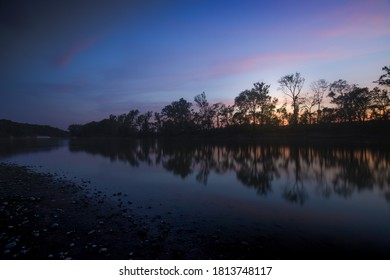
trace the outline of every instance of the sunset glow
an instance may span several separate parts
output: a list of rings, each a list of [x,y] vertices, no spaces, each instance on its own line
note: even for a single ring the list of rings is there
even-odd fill
[[[331,82],[340,79],[372,88],[376,85],[372,83],[381,73],[381,68],[390,62],[390,2],[385,0],[331,1],[322,2],[312,1],[291,2],[287,1],[152,1],[67,1],[60,4],[49,1],[12,1],[1,6],[0,13],[0,62],[1,87],[0,92],[0,117],[20,122],[47,124],[66,129],[71,123],[83,123],[108,117],[108,115],[126,113],[131,109],[158,111],[172,101],[182,97],[191,102],[194,96],[204,91],[211,103],[223,101],[232,102],[241,91],[251,87],[253,83],[260,81],[271,85],[270,94],[274,97],[284,97],[278,89],[277,80],[284,75],[299,71],[306,80],[304,91],[310,91],[310,82],[323,78]]]

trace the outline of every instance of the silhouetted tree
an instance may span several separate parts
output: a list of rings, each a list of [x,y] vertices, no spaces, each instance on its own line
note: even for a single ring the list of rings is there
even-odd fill
[[[320,122],[321,114],[321,105],[323,101],[325,93],[328,90],[329,84],[325,79],[319,79],[318,81],[312,82],[310,86],[313,93],[312,97],[311,98],[311,103],[313,106],[317,106],[317,123]]]
[[[295,74],[287,75],[284,76],[278,80],[279,85],[280,85],[279,89],[286,95],[291,98],[292,102],[293,114],[292,124],[294,125],[298,124],[299,108],[301,101],[299,96],[303,87],[305,80],[303,77],[301,77],[300,73],[296,72]]]
[[[382,120],[389,120],[390,118],[390,96],[388,91],[384,89],[380,90],[377,86],[370,92],[371,98],[371,105],[372,115],[373,119]]]
[[[191,130],[193,126],[192,118],[192,114],[190,109],[192,105],[191,103],[186,101],[186,100],[182,98],[178,101],[175,101],[168,105],[163,108],[161,112],[161,116],[163,117],[163,128],[162,126],[163,131],[171,133],[179,133]]]
[[[221,104],[220,108],[218,112],[219,112],[220,119],[220,123],[222,127],[230,126],[232,124],[233,118],[234,109],[234,105],[226,106],[225,104]]]
[[[162,123],[161,114],[157,112],[155,112],[154,115],[155,122],[154,125],[156,132],[161,132],[162,127]]]
[[[152,126],[150,122],[150,120],[153,114],[151,111],[149,111],[144,114],[139,115],[136,120],[136,123],[138,127],[138,130],[140,134],[145,135],[152,133]]]
[[[202,94],[196,95],[194,99],[195,103],[199,109],[199,110],[194,116],[195,120],[200,128],[200,129],[204,130],[213,128],[213,120],[215,113],[213,109],[209,104],[206,97],[205,93],[203,92]]]
[[[386,74],[381,75],[377,81],[374,81],[374,82],[379,84],[380,85],[390,87],[390,66],[385,66],[381,69],[386,72],[384,73]]]
[[[255,83],[253,88],[250,90],[246,90],[240,93],[235,99],[235,106],[237,106],[240,112],[242,117],[246,123],[259,124],[263,124],[270,123],[271,121],[277,100],[276,98],[272,100],[269,94],[269,86],[262,82],[263,83]]]
[[[332,103],[336,104],[337,108],[337,114],[339,121],[346,121],[350,122],[355,121],[362,121],[366,120],[367,116],[367,111],[370,105],[370,96],[368,88],[360,88],[355,85],[350,85],[344,80],[338,80],[331,84],[329,88],[331,92],[327,95],[331,98]]]
[[[287,123],[291,123],[291,114],[288,113],[287,108],[287,100],[283,105],[276,110],[277,115],[278,113],[279,124],[281,125],[285,125],[287,121]]]

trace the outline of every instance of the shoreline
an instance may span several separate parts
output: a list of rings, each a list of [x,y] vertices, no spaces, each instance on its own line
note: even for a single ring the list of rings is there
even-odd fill
[[[33,259],[37,260],[54,259],[140,259],[171,258],[170,253],[166,255],[159,249],[164,241],[161,237],[163,233],[168,231],[167,226],[162,226],[157,230],[151,230],[150,222],[134,215],[129,207],[131,202],[120,194],[116,194],[117,201],[108,199],[105,194],[93,190],[86,180],[81,186],[62,178],[57,178],[52,174],[38,172],[33,170],[29,167],[0,162],[0,259]]]
[[[125,260],[129,259],[144,260],[163,259],[180,260],[219,260],[290,259],[294,260],[315,259],[319,260],[352,259],[387,259],[389,255],[387,249],[358,244],[354,241],[344,239],[336,240],[319,239],[305,235],[296,235],[294,229],[275,224],[265,225],[261,233],[250,236],[243,233],[233,234],[238,229],[226,229],[214,228],[212,224],[194,225],[189,223],[176,225],[173,219],[171,224],[168,217],[161,215],[152,215],[142,214],[132,205],[131,198],[119,192],[109,197],[100,191],[95,190],[88,180],[82,180],[82,184],[76,184],[64,176],[36,171],[33,167],[22,166],[0,161],[0,259],[7,260],[75,260]]]

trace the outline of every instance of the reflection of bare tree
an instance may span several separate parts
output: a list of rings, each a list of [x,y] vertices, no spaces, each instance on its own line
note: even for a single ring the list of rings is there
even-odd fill
[[[285,188],[283,193],[283,197],[289,201],[294,203],[298,203],[302,205],[303,205],[306,200],[308,197],[308,196],[303,185],[302,181],[300,181],[296,180],[291,186]]]
[[[302,205],[308,197],[303,184],[301,166],[301,161],[303,157],[300,153],[300,149],[296,147],[290,147],[290,157],[285,160],[284,166],[287,166],[287,172],[290,173],[289,171],[293,168],[294,179],[293,177],[292,184],[289,180],[283,191],[283,197],[291,202],[298,203]],[[305,162],[310,165],[310,161]],[[292,163],[292,167],[290,168],[290,163]]]
[[[203,149],[201,149],[197,148],[194,156],[194,160],[198,167],[198,172],[196,176],[196,180],[201,183],[205,185],[207,185],[208,177],[210,173],[210,170],[215,169],[216,164],[214,159],[213,158],[213,150],[214,150],[211,146],[207,145],[205,145]]]

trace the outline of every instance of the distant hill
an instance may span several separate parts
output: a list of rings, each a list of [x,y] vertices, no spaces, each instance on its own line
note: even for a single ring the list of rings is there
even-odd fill
[[[14,122],[9,120],[1,119],[0,122],[0,137],[37,137],[41,136],[52,137],[66,137],[70,134],[68,132],[57,128],[46,125],[40,125],[21,123]]]

